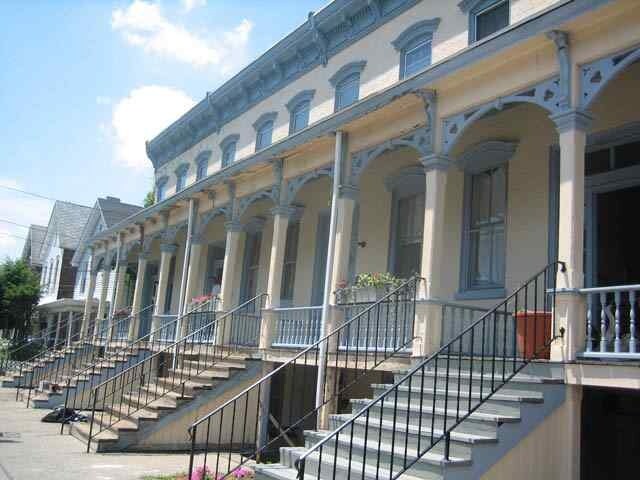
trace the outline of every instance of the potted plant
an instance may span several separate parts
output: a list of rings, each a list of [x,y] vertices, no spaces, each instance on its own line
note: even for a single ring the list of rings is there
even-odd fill
[[[358,274],[354,285],[350,287],[346,287],[346,282],[341,282],[338,286],[345,285],[337,290],[336,295],[338,303],[371,303],[381,299],[400,284],[402,280],[387,272],[375,272],[373,273],[362,273]]]
[[[550,359],[550,354],[549,346],[551,339],[551,312],[545,311],[538,311],[520,310],[515,313],[517,348],[522,357],[528,359]]]

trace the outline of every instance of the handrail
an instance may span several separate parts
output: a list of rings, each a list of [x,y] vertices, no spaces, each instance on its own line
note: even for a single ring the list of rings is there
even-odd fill
[[[628,285],[618,285],[614,286],[594,287],[582,288],[577,291],[584,294],[591,293],[604,293],[623,292],[633,290],[640,290],[640,284],[632,284]]]
[[[210,368],[220,361],[232,356],[233,341],[221,344],[217,342],[213,344],[202,340],[211,336],[219,336],[223,339],[234,327],[234,319],[261,311],[266,298],[266,294],[260,294],[229,311],[217,316],[216,312],[199,312],[194,310],[179,316],[177,320],[182,320],[194,315],[212,313],[213,320],[189,334],[153,353],[142,360],[97,385],[91,389],[91,417],[86,451],[90,450],[91,440],[101,432],[110,428],[117,423],[171,393],[178,393],[180,398],[185,398],[185,388],[186,382]],[[161,378],[170,384],[161,387],[156,383],[154,392],[150,393],[146,387],[152,380]],[[198,355],[195,368],[191,363],[185,365],[184,355],[188,350],[190,355]],[[97,432],[93,432],[99,405],[102,412]],[[124,406],[123,400],[127,397],[138,397],[134,407],[131,403]],[[162,373],[164,369],[169,369],[169,376],[154,375],[154,371]],[[214,360],[201,362],[200,357],[201,353]],[[109,418],[105,423],[104,414],[105,407],[109,409]],[[252,310],[248,314],[243,310]],[[101,396],[101,402],[98,406],[98,400]],[[181,350],[183,355],[179,359]]]
[[[445,345],[409,370],[406,374],[365,406],[345,422],[306,451],[296,463],[299,479],[329,477],[336,478],[337,466],[335,461],[323,470],[322,453],[325,448],[334,450],[333,455],[337,459],[340,437],[350,445],[344,447],[352,451],[355,422],[364,417],[365,447],[362,463],[364,469],[369,447],[366,439],[370,429],[371,412],[375,406],[380,409],[380,423],[383,417],[385,398],[390,402],[393,413],[391,440],[390,469],[383,475],[391,480],[396,479],[439,443],[444,440],[444,459],[450,460],[450,433],[457,427],[534,359],[539,358],[558,336],[555,332],[555,284],[558,265],[563,273],[566,268],[564,262],[553,262],[533,276],[502,301]],[[419,421],[417,439],[409,443],[409,435],[405,435],[400,454],[396,448],[396,431],[404,425],[399,425],[397,418],[399,413],[406,417],[406,423],[408,427],[412,403],[412,387],[417,390],[419,398],[419,410],[414,417]],[[512,355],[508,355],[506,329],[510,310],[521,316],[522,328],[513,336]],[[436,421],[436,391],[438,383],[438,361],[445,363],[445,373],[441,373],[440,382],[444,382],[444,419]],[[432,400],[423,401],[424,380],[426,372],[434,372]],[[320,457],[317,472],[306,472],[306,460],[317,452]],[[464,360],[469,362],[468,393],[461,390],[461,382]],[[549,318],[550,337],[545,336],[544,329],[537,331],[538,317]],[[408,390],[406,410],[398,407],[398,393],[401,389]],[[505,334],[502,338],[502,354],[498,354],[498,325],[500,316]],[[473,347],[471,357],[463,357],[462,352],[463,346],[468,339]],[[476,352],[475,333],[480,336],[481,344]],[[474,381],[479,384],[479,396],[471,387]],[[449,412],[455,408],[455,420],[448,421]],[[352,470],[352,458],[350,453],[347,466],[340,466]],[[402,464],[394,466],[396,456],[401,456]],[[474,371],[474,361],[480,363],[480,372]],[[546,290],[549,280],[553,285],[550,295]],[[533,330],[533,348],[529,331],[531,322]],[[378,428],[379,424],[377,419],[371,423],[372,428]],[[422,424],[424,418],[430,418],[426,425]],[[380,458],[379,451],[370,454]],[[519,358],[517,350],[525,350]],[[485,373],[485,360],[489,357],[487,368]],[[376,478],[381,467],[378,461]],[[333,442],[335,446],[327,446],[327,442]],[[450,394],[457,398],[449,400]],[[518,343],[517,335],[522,337]]]
[[[251,450],[244,452],[238,466],[252,459],[258,460],[267,449],[281,440],[289,439],[293,432],[316,416],[320,417],[328,404],[335,402],[340,394],[353,387],[386,360],[392,357],[413,341],[412,337],[402,343],[396,343],[394,349],[380,348],[368,349],[357,340],[354,347],[346,341],[346,348],[337,348],[341,343],[341,335],[360,335],[362,323],[366,322],[365,340],[370,338],[371,318],[374,313],[376,334],[382,329],[396,328],[400,312],[404,325],[408,321],[413,324],[418,278],[414,276],[352,318],[340,325],[318,340],[238,394],[192,424],[189,428],[191,447],[189,466],[189,478],[194,470],[194,457],[197,449],[198,427],[206,423],[204,447],[206,465],[212,427],[217,437],[215,452],[210,453],[216,456],[215,469],[211,471],[214,478],[223,477],[231,473],[232,455],[237,449],[237,440],[241,439],[240,446]],[[273,378],[287,368],[292,368],[294,379],[290,382],[292,390],[295,384],[299,404],[313,404],[295,419],[291,408],[287,425],[278,424],[280,434],[271,440],[267,438],[269,412],[265,412],[266,396]],[[324,358],[325,383],[328,387],[323,393],[321,401],[315,404],[315,392],[306,399],[304,386],[310,379],[315,386],[315,381],[303,372],[302,379],[295,382],[296,367],[319,366],[319,349],[323,344],[327,345],[328,354]],[[333,374],[336,369],[348,367],[356,370],[355,379],[345,385],[338,385],[338,375]],[[225,414],[231,415],[231,430],[224,433],[226,441],[222,439]],[[248,447],[252,437],[257,441],[255,447]],[[381,324],[381,314],[387,314],[386,322]],[[236,431],[236,417],[243,420]],[[390,309],[394,310],[395,316],[389,321]],[[255,426],[246,424],[255,416]],[[231,444],[227,449],[223,442]],[[364,358],[359,358],[360,354],[364,354]]]
[[[84,400],[90,400],[84,396],[89,395],[96,379],[96,369],[100,367],[99,363],[106,362],[124,362],[128,358],[138,353],[144,349],[153,351],[154,339],[161,338],[158,333],[166,329],[172,328],[175,325],[167,324],[132,341],[110,353],[105,350],[102,354],[96,356],[82,368],[78,370],[74,370],[73,375],[68,376],[66,384],[64,410],[70,409],[74,410],[78,408],[84,409],[89,403],[84,404]],[[77,387],[72,398],[70,399],[70,391],[72,383],[76,383],[84,376],[89,376],[89,386],[78,392]],[[153,308],[155,304],[151,304],[130,316],[131,320],[149,310]],[[60,433],[63,434],[65,421],[62,421]],[[199,305],[195,309],[205,307],[209,302]],[[159,343],[165,344],[166,342],[158,340]]]

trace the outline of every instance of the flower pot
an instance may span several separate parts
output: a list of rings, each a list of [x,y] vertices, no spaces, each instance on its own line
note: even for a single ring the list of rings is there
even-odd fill
[[[518,352],[524,359],[550,359],[550,351],[549,346],[544,346],[550,343],[551,335],[551,312],[539,311],[523,311],[515,313],[516,323],[516,333]]]

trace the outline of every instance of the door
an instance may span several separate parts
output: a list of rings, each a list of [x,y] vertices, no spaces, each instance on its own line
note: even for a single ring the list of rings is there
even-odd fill
[[[260,255],[262,232],[252,232],[246,234],[245,247],[243,266],[243,273],[241,287],[240,303],[243,303],[255,297],[257,292],[257,287],[260,264]]]
[[[141,305],[143,309],[154,303],[155,301],[158,282],[158,265],[155,263],[148,263],[146,267],[145,280],[143,285]],[[141,314],[138,336],[143,336],[150,333],[151,324],[153,312],[153,308],[149,308]]]
[[[221,287],[224,263],[225,249],[224,245],[217,245],[213,244],[208,246],[207,261],[207,266],[203,292],[204,295],[219,294]]]
[[[324,210],[319,213],[316,232],[316,245],[311,300],[311,305],[315,306],[322,305],[324,296],[325,278],[327,262],[330,222],[330,210]]]

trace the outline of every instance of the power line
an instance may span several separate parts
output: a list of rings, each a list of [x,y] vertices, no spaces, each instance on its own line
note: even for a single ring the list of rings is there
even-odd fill
[[[0,222],[6,223],[21,227],[30,229],[32,227],[29,225],[22,224],[11,221],[10,220],[0,219]]]
[[[35,193],[16,188],[7,186],[5,185],[0,185],[0,188],[20,193],[52,201],[56,201],[58,200],[50,197]],[[72,202],[67,202],[70,203]]]

